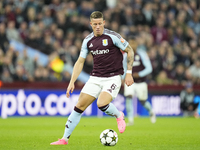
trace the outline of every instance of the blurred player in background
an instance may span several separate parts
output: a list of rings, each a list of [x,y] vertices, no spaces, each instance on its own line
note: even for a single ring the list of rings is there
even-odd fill
[[[139,49],[138,44],[139,40],[144,40],[138,35],[136,36],[130,36],[128,41],[130,45],[134,51],[135,55],[134,56],[134,61],[132,70],[133,74],[134,82],[135,83],[130,86],[126,86],[128,85],[124,84],[124,95],[126,99],[126,109],[127,113],[128,121],[127,125],[133,125],[134,123],[134,114],[133,101],[133,97],[137,97],[140,102],[143,106],[145,108],[146,108],[149,113],[151,122],[154,123],[156,122],[156,117],[152,109],[152,107],[148,100],[147,102],[148,94],[148,86],[146,82],[146,76],[152,72],[152,66],[149,58],[146,52],[146,50],[141,47]],[[126,54],[124,54],[124,61],[126,61]],[[126,65],[124,62],[124,68],[126,71]]]
[[[183,114],[183,116],[187,117],[190,116],[195,116],[193,117],[197,118],[199,117],[198,113],[198,109],[199,101],[196,96],[196,98],[195,99],[195,94],[193,88],[193,86],[191,82],[188,82],[185,86],[185,88],[181,91],[180,96],[181,100],[180,109],[182,110]]]
[[[65,131],[62,139],[55,142],[51,143],[51,145],[64,145],[68,144],[68,140],[72,132],[79,122],[81,118],[83,111],[93,102],[98,98],[97,103],[98,108],[102,111],[109,115],[116,117],[119,131],[122,134],[125,130],[126,124],[124,120],[124,114],[117,109],[111,102],[117,95],[120,89],[121,85],[121,75],[124,74],[122,60],[123,62],[123,56],[120,49],[127,53],[127,72],[125,79],[125,83],[128,87],[133,84],[132,71],[132,67],[134,55],[133,51],[129,43],[125,40],[117,33],[108,29],[104,29],[105,21],[101,12],[96,11],[91,14],[90,19],[90,24],[93,30],[93,32],[86,37],[83,42],[81,50],[80,55],[74,66],[74,67],[71,79],[67,89],[66,95],[69,99],[70,93],[74,92],[74,84],[82,70],[86,57],[89,52],[92,54],[94,63],[90,78],[81,91],[78,101],[72,112],[68,118],[65,127]]]

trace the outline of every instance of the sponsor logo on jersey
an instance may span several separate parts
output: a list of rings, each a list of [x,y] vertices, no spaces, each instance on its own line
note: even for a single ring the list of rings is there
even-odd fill
[[[120,39],[123,44],[124,42],[126,41],[122,38]]]
[[[102,54],[106,54],[109,53],[109,49],[104,49],[106,50],[93,50],[90,52],[94,55]]]
[[[107,46],[108,44],[108,40],[106,39],[104,39],[102,40],[103,46]]]
[[[92,42],[89,47],[93,47],[93,46]]]

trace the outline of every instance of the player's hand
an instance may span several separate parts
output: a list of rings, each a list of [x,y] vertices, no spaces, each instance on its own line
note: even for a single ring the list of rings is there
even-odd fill
[[[74,90],[74,86],[75,88],[74,84],[70,83],[69,83],[66,94],[67,98],[71,97],[70,96],[70,92],[71,94]]]
[[[132,85],[134,82],[132,75],[132,74],[127,73],[125,77],[125,84],[128,86]]]

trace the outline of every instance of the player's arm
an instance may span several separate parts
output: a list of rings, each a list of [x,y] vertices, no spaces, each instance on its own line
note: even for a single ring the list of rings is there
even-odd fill
[[[127,53],[127,70],[125,78],[125,84],[128,86],[132,85],[134,82],[132,76],[132,69],[134,58],[134,52],[130,45],[128,45],[124,51]]]
[[[129,44],[124,51],[127,53],[127,70],[131,70],[132,72],[132,68],[134,59],[134,54],[133,50]]]
[[[69,83],[66,94],[66,95],[69,99],[70,93],[72,93],[75,87],[74,88],[74,84],[81,72],[82,71],[85,60],[86,59],[80,56],[79,57],[74,66],[70,82]]]
[[[132,85],[134,81],[133,82],[132,71],[132,67],[134,59],[134,54],[133,50],[127,41],[120,36],[122,35],[120,35],[115,32],[115,35],[110,35],[111,39],[112,37],[113,42],[116,46],[122,50],[127,53],[127,70],[129,73],[126,72],[125,81],[126,85],[128,86]],[[117,34],[119,36],[114,36]]]
[[[69,97],[70,95],[70,93],[72,93],[75,87],[74,84],[81,72],[83,68],[84,63],[88,53],[87,45],[87,41],[85,38],[82,44],[81,51],[79,57],[74,66],[70,81],[67,89],[66,96]]]
[[[146,76],[151,73],[153,69],[151,63],[151,62],[147,54],[144,50],[139,50],[138,52],[140,55],[142,61],[145,68],[141,71],[137,73],[138,77],[142,77]],[[134,75],[133,73],[133,76],[134,77],[137,77],[135,76]]]

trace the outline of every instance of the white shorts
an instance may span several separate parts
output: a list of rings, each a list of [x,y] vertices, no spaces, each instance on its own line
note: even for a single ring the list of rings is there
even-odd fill
[[[121,75],[116,75],[118,76],[108,77],[100,77],[90,76],[89,80],[86,83],[81,91],[83,93],[89,94],[90,95],[96,98],[97,98],[102,91],[108,92],[112,97],[113,99],[116,98],[121,87]]]
[[[148,96],[148,87],[146,82],[142,82],[140,83],[134,83],[130,86],[128,87],[125,83],[124,88],[124,96],[129,96],[129,95],[133,97],[136,96],[139,100],[143,101],[147,100]]]

